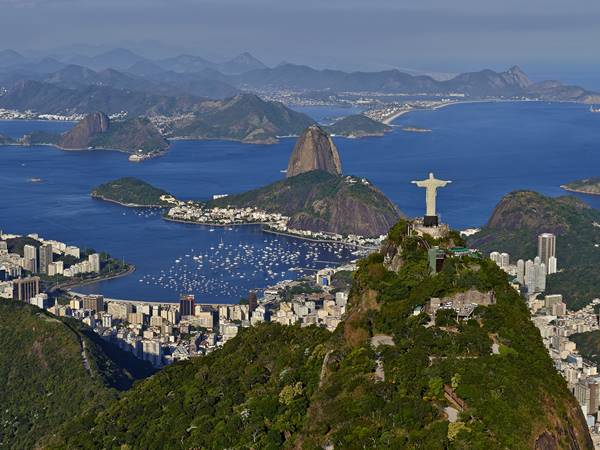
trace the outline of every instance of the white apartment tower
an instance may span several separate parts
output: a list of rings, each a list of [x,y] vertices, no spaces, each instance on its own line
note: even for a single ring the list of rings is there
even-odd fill
[[[517,262],[517,282],[522,285],[524,285],[525,275],[525,262],[521,259],[520,258]]]
[[[24,246],[24,262],[23,267],[33,273],[38,273],[37,252],[37,248],[34,246],[28,244]]]
[[[550,266],[550,257],[556,257],[556,236],[551,233],[543,233],[538,236],[538,256],[548,269]]]

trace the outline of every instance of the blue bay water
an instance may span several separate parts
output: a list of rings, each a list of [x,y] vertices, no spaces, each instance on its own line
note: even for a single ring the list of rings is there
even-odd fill
[[[261,288],[278,280],[298,276],[290,267],[318,268],[328,261],[344,261],[351,257],[346,250],[262,233],[259,227],[212,228],[163,221],[155,212],[133,210],[89,198],[89,193],[94,186],[121,176],[137,176],[184,199],[208,198],[214,194],[242,192],[282,178],[295,140],[287,138],[272,146],[250,145],[220,141],[176,141],[166,156],[137,164],[127,162],[127,155],[117,152],[67,152],[48,147],[0,147],[0,226],[4,231],[24,234],[37,232],[42,236],[107,251],[136,265],[136,274],[79,289],[91,292],[100,292],[110,297],[168,301],[177,299],[180,293],[195,292],[200,301],[235,302],[250,289]],[[438,208],[444,221],[457,228],[482,225],[503,195],[515,189],[532,189],[548,195],[563,195],[560,184],[579,178],[600,175],[600,114],[591,114],[584,105],[532,103],[481,103],[457,105],[434,111],[415,112],[399,118],[393,132],[381,138],[336,139],[345,173],[367,177],[410,216],[421,215],[424,209],[424,192],[409,181],[422,178],[431,170],[440,178],[454,181],[438,193]],[[0,122],[0,133],[19,136],[33,129],[64,131],[70,124],[45,122]],[[307,110],[317,119],[339,115],[339,111],[325,109]],[[431,133],[404,132],[400,128],[409,125],[433,129]],[[600,197],[580,196],[589,203],[600,209]],[[43,178],[42,183],[30,183],[32,177]]]

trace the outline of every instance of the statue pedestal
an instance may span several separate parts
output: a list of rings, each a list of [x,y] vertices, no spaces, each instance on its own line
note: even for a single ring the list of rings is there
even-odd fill
[[[435,216],[424,216],[423,221],[423,225],[426,227],[431,227],[438,226],[439,224],[438,216],[437,215]]]
[[[425,225],[424,221],[418,220],[412,226],[412,230],[416,235],[421,236],[427,234],[436,239],[441,238],[447,237],[450,231],[449,226],[443,223],[433,226],[429,226]]]

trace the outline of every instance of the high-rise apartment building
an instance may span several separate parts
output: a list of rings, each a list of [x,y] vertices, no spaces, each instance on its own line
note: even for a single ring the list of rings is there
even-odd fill
[[[93,253],[88,256],[88,258],[89,268],[91,272],[99,273],[101,268],[100,263],[100,255],[97,253]]]
[[[38,273],[38,253],[36,247],[28,244],[24,245],[24,257],[23,255],[24,262],[23,267],[27,270],[33,273]]]
[[[48,274],[48,267],[53,261],[53,249],[51,244],[43,244],[39,249],[39,272],[43,274]]]
[[[256,293],[254,291],[250,291],[248,297],[248,302],[249,314],[251,315],[258,305],[258,301]]]
[[[182,295],[180,298],[180,316],[193,316],[195,311],[195,299],[194,295]]]
[[[548,274],[553,274],[557,272],[557,259],[555,256],[551,256],[549,259],[548,268],[547,266]]]
[[[29,277],[27,278],[18,279],[13,281],[13,299],[21,301],[29,302],[31,298],[36,296],[40,291],[39,287],[40,285],[40,277]]]
[[[522,285],[524,284],[525,276],[525,262],[521,259],[520,258],[517,262],[517,282]]]
[[[538,255],[541,260],[541,262],[545,264],[546,268],[549,268],[550,257],[556,257],[556,236],[551,233],[543,233],[538,236]]]
[[[99,314],[104,311],[104,297],[101,295],[89,295],[84,297],[83,298],[83,308],[88,310],[92,310]]]

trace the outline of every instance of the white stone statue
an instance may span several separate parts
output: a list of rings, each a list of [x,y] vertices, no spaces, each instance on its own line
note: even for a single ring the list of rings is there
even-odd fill
[[[426,188],[426,216],[436,216],[436,203],[437,189],[445,186],[452,181],[447,181],[441,180],[434,178],[433,173],[429,173],[429,177],[425,180],[419,181],[411,181],[419,187]]]

